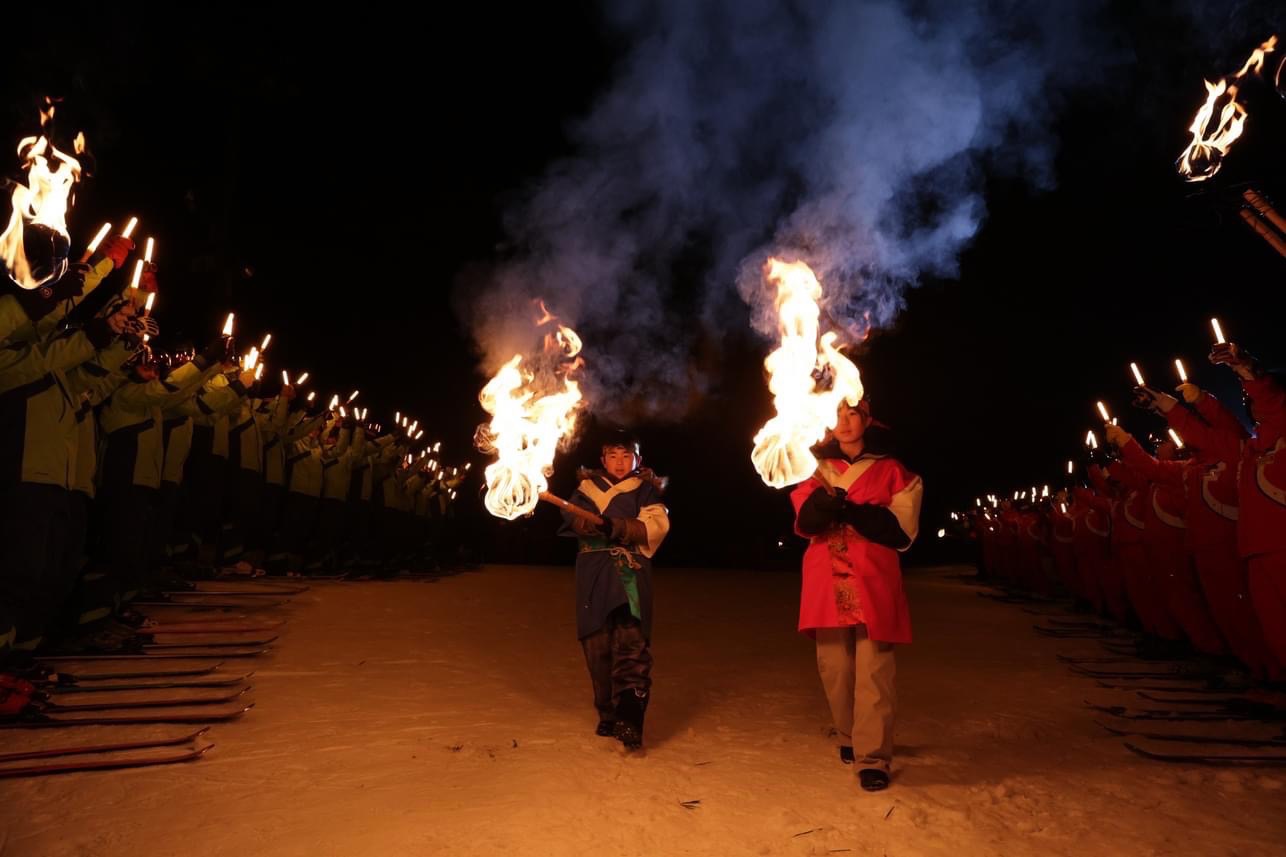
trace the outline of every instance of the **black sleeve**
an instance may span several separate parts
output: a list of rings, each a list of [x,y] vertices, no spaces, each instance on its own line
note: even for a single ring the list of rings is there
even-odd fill
[[[844,503],[843,498],[824,488],[817,488],[801,505],[797,518],[797,524],[799,531],[811,536],[823,533],[837,522]]]
[[[909,546],[911,540],[901,528],[894,514],[888,507],[872,504],[856,504],[845,500],[841,516],[842,520],[866,540],[897,550]]]

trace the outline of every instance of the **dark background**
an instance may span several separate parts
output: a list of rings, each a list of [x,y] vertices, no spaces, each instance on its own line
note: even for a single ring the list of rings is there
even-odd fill
[[[359,387],[374,419],[409,411],[442,445],[448,463],[476,462],[457,509],[460,530],[486,560],[562,561],[570,552],[552,536],[557,515],[545,507],[527,521],[502,524],[481,511],[477,477],[486,460],[471,449],[481,383],[476,354],[452,307],[461,270],[493,257],[506,205],[553,159],[568,152],[567,123],[589,108],[625,47],[607,35],[594,3],[442,7],[419,21],[391,11],[220,12],[218,18],[184,21],[129,7],[99,19],[72,13],[11,29],[3,87],[4,127],[12,141],[35,131],[38,97],[63,95],[58,133],[84,128],[95,156],[95,175],[82,184],[69,228],[82,244],[102,221],[142,217],[141,236],[157,236],[163,340],[206,339],[234,309],[248,340],[272,331],[271,370],[310,371],[325,395]],[[1122,3],[1102,22],[1120,47],[1110,68],[1094,69],[1095,83],[1058,104],[1056,186],[1038,191],[1000,177],[989,181],[987,222],[962,259],[958,281],[925,283],[913,292],[896,328],[876,333],[859,361],[878,416],[894,428],[883,441],[926,479],[923,536],[911,558],[934,562],[960,550],[933,537],[948,513],[982,494],[1055,481],[1095,420],[1092,402],[1103,397],[1132,430],[1150,427],[1147,416],[1127,413],[1131,359],[1152,379],[1173,383],[1172,358],[1182,355],[1198,383],[1235,398],[1228,376],[1205,363],[1210,318],[1272,365],[1286,360],[1279,331],[1286,304],[1286,262],[1239,221],[1240,188],[1251,182],[1286,210],[1286,105],[1265,87],[1245,95],[1253,121],[1217,181],[1200,186],[1179,182],[1172,167],[1202,94],[1201,79],[1233,71],[1277,23],[1254,3],[1227,7],[1229,27],[1203,29],[1169,3]],[[675,528],[660,559],[668,565],[790,567],[799,554],[785,497],[761,484],[749,463],[750,436],[771,412],[760,364],[769,346],[753,337],[744,318],[729,318],[726,330],[702,334],[697,356],[716,368],[712,389],[682,424],[641,426],[646,461],[673,479],[669,500]],[[571,491],[574,464],[593,463],[597,451],[585,447],[560,460],[554,490]]]

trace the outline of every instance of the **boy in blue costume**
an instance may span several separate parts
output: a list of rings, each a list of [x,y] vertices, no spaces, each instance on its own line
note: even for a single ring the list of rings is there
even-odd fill
[[[602,517],[603,525],[597,525],[565,510],[561,534],[578,538],[578,553],[576,561],[577,629],[592,682],[599,721],[597,735],[618,738],[630,751],[641,748],[644,716],[650,695],[652,658],[649,648],[652,619],[652,558],[669,530],[668,512],[660,499],[665,482],[642,468],[639,442],[622,430],[606,438],[601,447],[601,470],[581,471],[582,481],[569,502]]]

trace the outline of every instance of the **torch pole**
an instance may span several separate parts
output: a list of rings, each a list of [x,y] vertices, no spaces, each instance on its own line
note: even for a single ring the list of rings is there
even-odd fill
[[[604,522],[603,518],[596,514],[573,504],[549,492],[540,492],[539,499],[557,506],[571,514],[595,525],[602,525]]]

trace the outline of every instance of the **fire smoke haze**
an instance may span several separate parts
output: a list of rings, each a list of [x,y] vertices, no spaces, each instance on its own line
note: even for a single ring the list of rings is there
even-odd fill
[[[829,316],[854,340],[894,321],[906,290],[924,277],[949,277],[985,217],[984,170],[1022,176],[1037,186],[1052,186],[1052,114],[1065,87],[1094,75],[1088,42],[1095,2],[952,2],[715,0],[612,4],[606,23],[626,46],[611,82],[569,132],[575,154],[551,165],[506,216],[510,255],[462,290],[461,302],[489,373],[534,342],[532,298],[540,296],[584,337],[588,398],[597,412],[610,417],[679,418],[703,385],[690,357],[697,339],[739,335],[748,322],[765,337],[776,334],[761,269],[767,254],[801,258],[814,267],[826,289]]]

